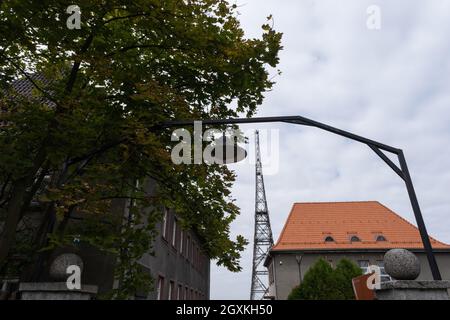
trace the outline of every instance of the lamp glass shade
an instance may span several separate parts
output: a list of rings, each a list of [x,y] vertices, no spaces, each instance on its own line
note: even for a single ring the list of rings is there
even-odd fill
[[[211,154],[215,163],[220,164],[226,164],[235,163],[241,161],[245,159],[247,155],[247,151],[243,148],[239,146],[235,140],[224,136],[214,140],[214,147]]]

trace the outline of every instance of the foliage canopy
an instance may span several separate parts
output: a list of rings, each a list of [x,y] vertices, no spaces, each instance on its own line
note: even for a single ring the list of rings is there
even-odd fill
[[[237,19],[237,7],[223,0],[147,0],[127,1],[82,0],[76,1],[81,10],[81,29],[68,30],[66,8],[74,1],[35,0],[7,1],[0,2],[0,124],[0,218],[3,224],[0,242],[0,267],[6,268],[8,258],[18,251],[31,252],[29,264],[35,261],[38,250],[73,244],[74,238],[119,256],[118,278],[122,280],[121,297],[131,294],[144,280],[136,281],[137,259],[148,250],[155,222],[160,219],[162,207],[173,208],[182,219],[185,227],[193,227],[202,239],[208,255],[232,271],[240,271],[239,258],[246,241],[241,235],[231,240],[229,226],[239,212],[229,191],[236,176],[224,165],[175,165],[170,161],[171,129],[159,126],[161,122],[176,119],[225,118],[241,115],[252,116],[263,100],[264,93],[273,87],[268,68],[278,65],[281,35],[268,24],[263,25],[261,39],[246,39]],[[28,245],[19,247],[16,240],[25,215],[37,198],[45,215],[39,230],[30,233]],[[33,93],[25,97],[17,95],[10,85],[19,78],[26,79],[33,84]],[[131,210],[128,218],[114,213],[117,203],[123,203]],[[156,194],[149,194],[147,189],[149,177],[158,184]],[[83,223],[71,223],[73,213],[83,214]],[[49,230],[49,237],[41,230]]]
[[[331,267],[330,263],[321,258],[307,271],[300,285],[294,288],[287,298],[290,300],[296,300],[300,299],[307,300],[348,300],[355,299],[351,280],[356,277],[362,274],[362,272],[360,268],[350,260],[344,258],[339,261],[335,269]]]

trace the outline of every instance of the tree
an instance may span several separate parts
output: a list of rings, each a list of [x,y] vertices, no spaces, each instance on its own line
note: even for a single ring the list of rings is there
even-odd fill
[[[361,275],[361,269],[354,263],[347,259],[341,259],[334,270],[329,263],[323,259],[321,257],[306,273],[300,285],[294,288],[288,296],[288,300],[296,300],[300,299],[309,300],[333,300],[354,299],[354,297],[351,280],[355,277]]]
[[[240,254],[247,242],[241,235],[231,240],[229,226],[239,212],[229,193],[235,174],[223,165],[174,165],[170,158],[171,130],[160,126],[160,122],[177,119],[225,118],[241,115],[252,116],[263,100],[264,93],[273,87],[268,68],[277,66],[281,37],[269,24],[263,25],[261,39],[246,39],[237,19],[236,7],[223,0],[157,0],[125,1],[81,0],[77,2],[81,10],[81,29],[67,29],[67,9],[73,2],[67,0],[17,1],[3,1],[0,5],[0,150],[0,268],[5,267],[17,248],[18,227],[32,204],[37,198],[44,213],[40,226],[31,236],[30,263],[38,261],[36,252],[74,243],[76,239],[118,256],[117,278],[121,280],[124,296],[146,281],[136,281],[137,259],[148,250],[154,224],[161,216],[161,207],[172,207],[182,219],[185,227],[194,227],[203,240],[209,256],[232,271],[238,271]],[[10,85],[21,77],[34,85],[32,94],[20,97]],[[117,201],[124,201],[131,214],[125,218],[113,213]],[[158,183],[157,193],[149,195],[144,187],[149,177]],[[83,222],[73,223],[71,218],[74,212],[84,214]]]
[[[339,286],[339,290],[342,294],[344,299],[351,300],[355,299],[355,295],[353,289],[352,283],[352,279],[361,275],[362,275],[362,271],[360,267],[350,260],[345,258],[339,261],[334,272],[336,273],[337,280]]]
[[[342,296],[339,290],[335,274],[330,264],[321,257],[306,273],[300,285],[292,291],[288,298],[290,300],[296,299],[315,300],[342,299]]]

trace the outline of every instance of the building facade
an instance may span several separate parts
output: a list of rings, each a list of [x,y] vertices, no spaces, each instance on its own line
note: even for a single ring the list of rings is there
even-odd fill
[[[135,293],[130,299],[167,300],[204,300],[210,298],[210,260],[203,249],[202,242],[194,230],[183,228],[181,222],[174,211],[166,208],[161,221],[156,224],[156,235],[152,243],[150,251],[144,254],[138,261],[141,267],[141,272],[146,273],[152,277],[153,284],[151,289]],[[83,270],[81,276],[81,282],[85,285],[94,285],[98,287],[97,296],[101,296],[116,288],[120,285],[115,279],[114,273],[118,258],[112,254],[104,253],[82,241],[74,247],[60,247],[52,251],[48,261],[52,261],[58,256],[65,253],[73,253],[79,256],[83,262]],[[11,291],[16,290],[23,274],[12,275],[5,277],[0,273],[0,289],[6,280]],[[49,274],[49,269],[47,264],[35,282],[54,282]],[[114,210],[118,214],[126,216],[128,213],[126,201],[117,201]],[[26,215],[28,222],[32,219],[37,226],[43,216],[37,211]],[[78,221],[84,218],[74,212],[73,217]]]
[[[150,254],[146,254],[140,259],[140,263],[144,269],[150,272],[154,280],[154,288],[150,293],[143,296],[136,295],[136,299],[177,300],[202,300],[209,299],[210,295],[210,260],[207,255],[203,252],[201,242],[196,233],[191,230],[183,229],[180,222],[175,214],[171,210],[165,209],[163,220],[157,225],[159,232],[153,244],[154,255]]]
[[[361,267],[362,271],[366,273],[368,265],[378,265],[382,273],[382,281],[390,280],[389,276],[384,273],[383,258],[386,251],[395,248],[403,248],[414,252],[419,258],[421,265],[421,272],[418,279],[425,280],[432,280],[432,276],[423,247],[418,229],[413,225],[380,203],[375,201],[362,202],[299,203],[294,204],[288,218],[277,242],[272,248],[265,262],[266,266],[269,270],[269,291],[268,296],[273,299],[286,299],[294,287],[300,284],[305,274],[312,265],[321,257],[334,266],[343,258],[350,259]],[[450,279],[450,246],[430,237],[431,242],[437,261],[443,279]]]

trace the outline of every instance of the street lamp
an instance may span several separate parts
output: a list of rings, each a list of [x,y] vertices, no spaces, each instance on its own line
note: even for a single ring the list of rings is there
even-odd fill
[[[405,182],[409,197],[423,244],[434,280],[441,280],[441,276],[432,248],[431,244],[422,215],[403,151],[399,149],[381,143],[316,121],[300,116],[281,116],[279,117],[234,118],[226,119],[211,119],[201,120],[202,124],[207,125],[222,125],[237,124],[281,122],[314,127],[354,140],[367,145]],[[184,121],[172,121],[163,123],[164,127],[183,126],[190,126],[194,125],[195,120],[188,120]],[[400,167],[389,159],[384,152],[388,152],[396,155],[399,161]]]
[[[238,145],[234,137],[232,138],[226,137],[225,131],[222,136],[214,141],[215,145],[213,150],[211,154],[215,162],[215,163],[222,164],[235,163],[245,159],[247,155],[247,151],[243,148]]]

